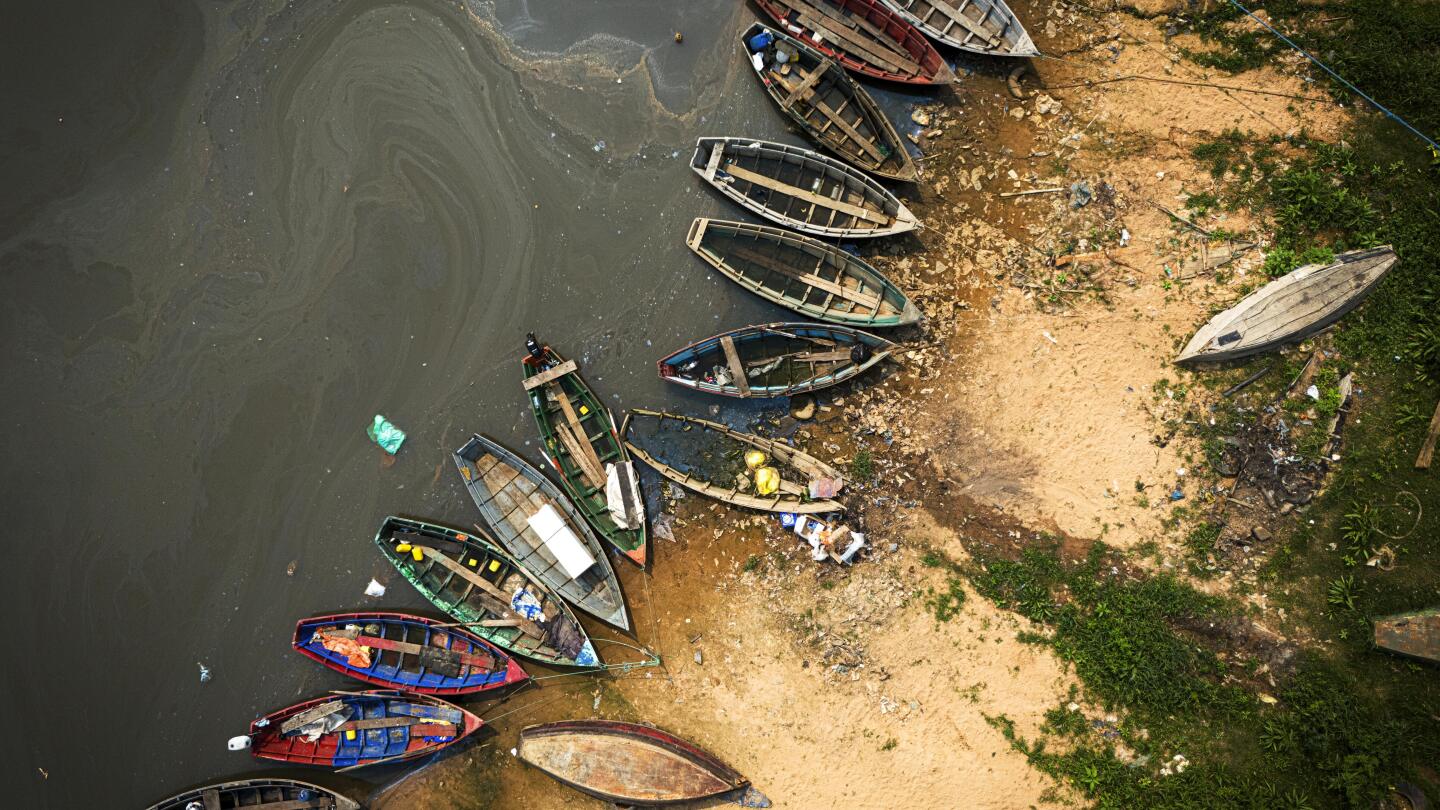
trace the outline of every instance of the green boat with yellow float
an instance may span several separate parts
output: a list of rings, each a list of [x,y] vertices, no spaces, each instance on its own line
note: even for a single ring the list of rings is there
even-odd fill
[[[527,351],[522,363],[524,384],[542,441],[542,452],[561,479],[564,490],[595,532],[638,566],[645,567],[647,558],[647,530],[636,470],[623,443],[619,440],[611,413],[579,375],[576,361],[566,360],[548,346],[539,343],[532,334],[527,336]]]

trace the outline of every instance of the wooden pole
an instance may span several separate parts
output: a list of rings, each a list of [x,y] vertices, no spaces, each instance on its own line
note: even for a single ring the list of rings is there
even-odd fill
[[[1440,438],[1440,403],[1437,403],[1436,409],[1429,426],[1426,438],[1414,465],[1418,469],[1429,469],[1437,443]]]

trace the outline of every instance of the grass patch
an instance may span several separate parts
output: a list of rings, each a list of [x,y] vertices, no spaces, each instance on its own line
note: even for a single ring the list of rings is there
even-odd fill
[[[937,622],[948,622],[961,612],[966,598],[966,594],[962,582],[958,579],[953,577],[948,580],[944,591],[937,592],[932,590],[926,601],[926,605],[932,612]]]
[[[850,471],[853,478],[862,482],[868,482],[874,478],[875,473],[873,456],[867,448],[862,448],[857,451],[850,464]]]

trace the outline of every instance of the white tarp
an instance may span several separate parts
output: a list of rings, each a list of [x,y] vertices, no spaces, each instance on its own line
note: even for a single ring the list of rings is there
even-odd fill
[[[595,560],[579,539],[552,505],[546,504],[538,511],[527,518],[528,523],[555,557],[566,574],[574,580],[595,564]]]
[[[608,511],[616,525],[623,529],[636,529],[643,525],[644,517],[643,508],[633,463],[628,461],[622,464],[611,463],[606,465],[606,498]]]

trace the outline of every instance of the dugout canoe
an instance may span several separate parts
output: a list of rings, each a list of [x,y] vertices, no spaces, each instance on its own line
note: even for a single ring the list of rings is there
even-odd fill
[[[597,536],[567,497],[539,470],[489,438],[476,434],[452,456],[472,499],[496,538],[521,564],[577,608],[623,630],[629,630],[629,618],[616,575]]]
[[[656,806],[695,801],[749,789],[748,780],[710,753],[664,730],[632,723],[598,719],[563,721],[523,728],[514,753],[519,759],[580,792],[619,806]],[[747,806],[769,806],[751,798]]]
[[[296,810],[360,810],[361,805],[334,791],[303,781],[275,778],[262,778],[221,782],[181,793],[150,806],[147,810],[184,810],[197,804],[207,810],[240,810],[247,807],[262,810],[272,807],[292,808]]]
[[[780,513],[813,514],[843,511],[844,505],[832,497],[810,498],[808,484],[828,482],[831,491],[838,493],[844,486],[844,477],[841,472],[812,456],[782,442],[735,430],[723,424],[695,417],[643,409],[632,409],[622,424],[620,435],[633,455],[673,482],[698,494],[740,507]],[[704,460],[694,459],[664,461],[645,450],[629,439],[628,431],[634,417],[651,418],[662,424],[666,420],[677,422],[690,429],[699,428],[706,435],[729,441],[736,450],[756,449],[765,453],[770,463],[781,468],[782,483],[776,494],[765,496],[742,490],[734,478],[721,482],[712,481],[686,471],[698,469]]]
[[[668,382],[703,392],[742,398],[764,398],[808,393],[850,380],[890,357],[896,345],[879,337],[845,327],[817,324],[784,322],[743,327],[694,343],[660,360],[657,365],[660,377]]]
[[[911,23],[878,0],[756,0],[756,4],[782,28],[849,70],[871,78],[921,86],[946,85],[956,80],[954,72],[922,32]]]
[[[1408,656],[1440,665],[1440,607],[1374,619],[1374,641],[1377,647],[1393,653]]]
[[[378,687],[441,696],[474,694],[520,683],[528,677],[518,662],[500,648],[461,627],[440,627],[443,623],[429,618],[393,612],[358,612],[320,615],[298,621],[292,640],[293,649],[327,668]]]
[[[526,354],[522,364],[524,385],[541,438],[541,451],[560,478],[563,489],[590,527],[626,558],[644,568],[647,555],[647,537],[644,510],[633,465],[617,434],[612,414],[580,376],[576,362],[566,360],[547,345],[538,347],[539,357]],[[611,494],[619,503],[611,503]]]
[[[356,693],[331,693],[278,710],[252,722],[247,740],[254,757],[295,764],[345,769],[404,761],[443,750],[477,731],[484,724],[480,717],[436,697],[390,690],[375,690]]]
[[[548,664],[578,667],[598,666],[600,662],[589,637],[565,600],[489,537],[415,520],[393,516],[385,518],[374,539],[381,552],[430,603],[477,635],[511,653]]]
[[[778,228],[735,222],[696,218],[687,235],[687,246],[706,262],[739,285],[764,298],[813,319],[842,326],[876,328],[909,325],[920,321],[921,311],[900,288],[862,259],[831,245]]]
[[[963,50],[989,55],[1024,57],[1038,56],[1039,52],[1018,18],[1003,0],[883,0],[884,3],[936,41]]]
[[[738,137],[701,137],[691,161],[691,169],[737,204],[773,222],[814,236],[851,239],[895,235],[919,228],[919,220],[897,197],[872,178],[842,162],[802,147]]]
[[[1220,313],[1199,329],[1176,359],[1177,363],[1227,360],[1259,353],[1287,343],[1298,342],[1338,320],[1359,304],[1398,260],[1389,245],[1339,254],[1332,263],[1306,265],[1263,286],[1226,311]]]
[[[881,177],[910,182],[917,180],[918,170],[899,135],[869,93],[852,80],[841,65],[788,34],[757,22],[741,34],[740,45],[757,77],[769,96],[812,140],[856,167]],[[772,40],[768,45],[756,46],[768,37]]]

